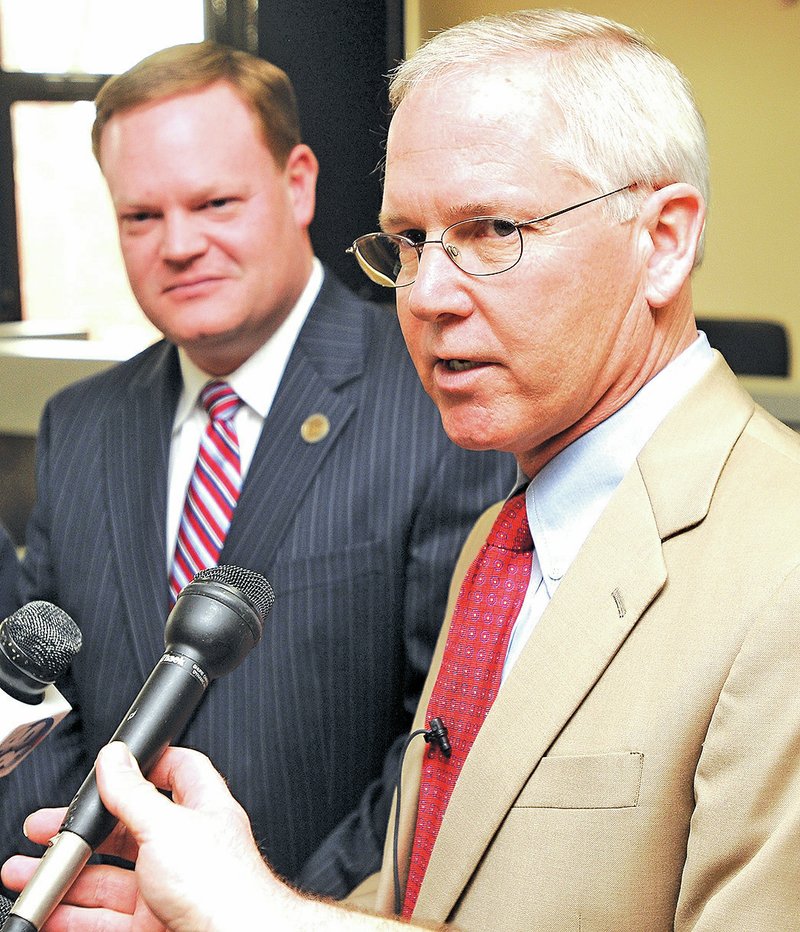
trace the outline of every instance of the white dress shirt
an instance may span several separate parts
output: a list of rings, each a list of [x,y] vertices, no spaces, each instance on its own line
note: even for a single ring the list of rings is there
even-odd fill
[[[315,258],[310,278],[293,309],[268,341],[236,370],[225,378],[243,402],[234,418],[239,444],[242,482],[246,475],[263,427],[298,335],[319,292],[324,274],[320,261]],[[179,348],[178,352],[183,386],[176,410],[172,433],[168,485],[166,528],[167,538],[167,571],[170,571],[187,489],[194,469],[202,436],[208,423],[208,415],[199,402],[199,393],[212,376],[199,369],[188,357],[184,349]]]
[[[573,442],[550,461],[529,484],[525,493],[529,525],[534,543],[534,552],[530,583],[510,639],[503,672],[503,681],[515,663],[558,586],[611,497],[649,438],[667,414],[709,368],[714,358],[705,334],[699,333],[696,341],[641,388],[622,408]]]

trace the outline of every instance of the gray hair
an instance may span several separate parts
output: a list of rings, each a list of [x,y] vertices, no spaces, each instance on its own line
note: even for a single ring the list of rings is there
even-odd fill
[[[646,190],[684,181],[696,187],[709,202],[708,158],[705,128],[690,87],[676,66],[653,48],[649,41],[632,29],[608,19],[572,11],[539,9],[487,16],[452,27],[434,36],[390,75],[390,103],[394,110],[415,87],[454,72],[470,72],[484,65],[517,70],[532,62],[545,74],[549,94],[564,116],[565,130],[548,143],[552,158],[603,192],[637,181]],[[603,202],[609,215],[622,222],[635,215],[643,193],[636,189]],[[702,244],[698,248],[696,264],[701,260]]]

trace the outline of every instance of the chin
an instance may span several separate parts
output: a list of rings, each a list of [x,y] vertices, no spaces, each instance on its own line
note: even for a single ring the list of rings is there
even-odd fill
[[[480,422],[473,422],[460,418],[452,418],[444,414],[442,418],[443,427],[450,440],[462,448],[475,451],[498,450],[502,449],[502,438],[488,425],[484,425]]]
[[[218,319],[206,321],[193,321],[191,326],[173,329],[173,342],[187,347],[207,347],[223,345],[236,339],[237,330],[226,321]]]

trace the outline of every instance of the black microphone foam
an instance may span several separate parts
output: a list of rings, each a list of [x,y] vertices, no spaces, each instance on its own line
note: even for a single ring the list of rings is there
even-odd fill
[[[235,669],[262,637],[264,619],[274,604],[274,594],[268,581],[258,573],[233,566],[219,566],[198,573],[179,595],[165,626],[165,651],[110,741],[124,741],[146,775],[172,741],[180,735],[200,702],[210,681]],[[96,848],[107,836],[117,822],[101,802],[94,767],[71,803],[58,834],[12,909],[11,920],[18,916],[29,922],[31,929],[39,930]]]
[[[197,573],[191,582],[219,582],[227,585],[237,590],[239,594],[249,600],[263,619],[268,615],[274,603],[275,597],[272,588],[265,578],[257,572],[231,565],[223,565],[209,568]],[[187,590],[183,589],[181,595]]]
[[[62,675],[80,649],[82,641],[81,632],[71,617],[57,606],[45,601],[33,601],[21,607],[0,624],[0,688],[20,701],[34,703],[40,700],[46,688]]]
[[[70,705],[53,683],[66,669],[81,646],[81,633],[74,621],[62,610],[49,602],[35,601],[25,605],[0,623],[0,779],[11,772],[60,722],[70,710]]]

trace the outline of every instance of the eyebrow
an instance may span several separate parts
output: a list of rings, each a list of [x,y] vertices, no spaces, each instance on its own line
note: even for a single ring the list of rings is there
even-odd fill
[[[507,209],[505,203],[493,202],[465,202],[458,205],[447,208],[444,212],[442,220],[445,227],[455,222],[482,216],[496,216],[513,219],[519,211]],[[403,214],[387,213],[382,212],[378,215],[380,230],[403,228],[417,228],[414,223],[406,220]]]

